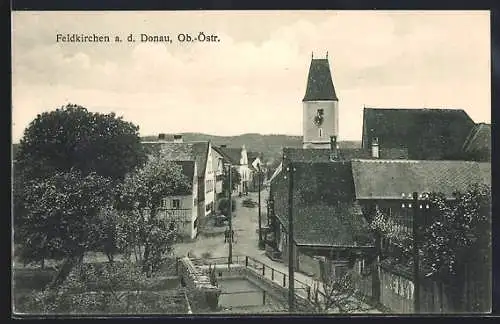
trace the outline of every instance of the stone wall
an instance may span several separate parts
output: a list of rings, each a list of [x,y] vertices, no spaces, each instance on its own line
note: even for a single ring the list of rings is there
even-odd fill
[[[218,307],[218,301],[221,291],[219,288],[211,284],[208,274],[204,273],[196,268],[188,257],[179,259],[179,275],[181,279],[181,284],[186,287],[189,300],[194,313],[201,312],[208,310],[216,310]]]

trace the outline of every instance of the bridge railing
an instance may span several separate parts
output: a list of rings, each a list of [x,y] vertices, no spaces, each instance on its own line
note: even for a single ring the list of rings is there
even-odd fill
[[[240,255],[233,255],[232,260],[232,264],[239,264],[253,271],[257,274],[278,284],[284,288],[289,288],[289,274],[276,269],[252,257]],[[311,292],[312,288],[311,285],[295,278],[294,279],[294,289],[295,293],[311,301]],[[191,261],[195,266],[212,265],[228,265],[228,257],[218,257],[216,258],[192,259]]]

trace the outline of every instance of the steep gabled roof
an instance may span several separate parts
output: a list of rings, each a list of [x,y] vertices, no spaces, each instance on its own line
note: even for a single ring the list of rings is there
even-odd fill
[[[353,208],[345,208],[352,205],[355,198],[350,162],[307,163],[295,162],[293,176],[294,182],[293,207],[294,229],[294,238],[297,244],[304,245],[319,245],[337,247],[360,245],[371,246],[372,242],[370,233],[359,226],[363,221],[361,214]],[[289,180],[282,171],[273,181],[271,190],[275,203],[275,214],[286,229],[288,222],[288,196]]]
[[[142,142],[148,154],[159,154],[161,153],[164,158],[170,161],[196,161],[198,168],[198,176],[204,176],[206,168],[208,152],[209,142],[184,142],[180,143],[155,141],[149,141],[147,142]]]
[[[333,83],[328,59],[312,59],[311,62],[308,77],[305,95],[302,101],[338,100]]]
[[[217,147],[217,151],[222,155],[226,157],[233,165],[238,165],[240,164],[241,156],[241,148],[235,148],[221,147]]]
[[[454,191],[466,191],[469,185],[474,183],[491,184],[491,164],[467,161],[395,160],[352,160],[352,170],[355,189],[357,199],[401,199],[402,193],[409,194],[415,191],[420,193],[425,192],[440,192],[452,199]]]
[[[437,160],[446,159],[462,151],[462,146],[467,136],[475,124],[465,111],[460,109],[398,109],[376,108],[364,108],[362,147],[368,151],[374,137],[378,137],[380,149],[389,148],[407,149],[409,159],[422,160]]]

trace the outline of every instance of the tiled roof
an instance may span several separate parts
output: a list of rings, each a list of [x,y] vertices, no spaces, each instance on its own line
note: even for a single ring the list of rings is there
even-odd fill
[[[351,209],[345,208],[343,204],[351,205],[354,201],[354,186],[349,162],[309,163],[296,162],[294,166],[294,206],[293,210],[294,216],[294,237],[297,244],[312,245],[345,246],[352,246],[356,242],[360,245],[371,243],[370,233],[358,227],[362,217],[353,213]],[[284,178],[286,172],[280,172],[273,181],[271,190],[275,201],[275,213],[286,229],[288,222],[288,190],[289,180]],[[337,202],[341,202],[340,207]]]
[[[463,145],[463,149],[465,152],[480,151],[484,151],[491,152],[491,124],[480,123],[475,125],[475,126],[471,131],[465,141]]]
[[[491,179],[488,175],[491,171],[491,164],[467,161],[393,160],[352,160],[352,171],[357,199],[397,199],[401,198],[402,193],[409,194],[413,192],[440,192],[451,198],[454,191],[465,191],[471,183],[491,183]]]
[[[305,95],[302,101],[330,100],[338,100],[333,83],[328,59],[312,59],[309,71],[306,90]]]
[[[238,165],[240,164],[241,156],[241,148],[218,147],[218,151],[224,156],[234,165]]]
[[[465,111],[458,109],[398,109],[364,108],[363,125],[362,148],[370,150],[372,139],[377,136],[379,143],[381,151],[387,148],[408,149],[408,159],[423,160],[440,160],[449,158],[462,150],[462,146],[467,136],[475,124]]]
[[[182,168],[182,172],[185,177],[189,180],[189,187],[179,188],[179,191],[175,192],[174,195],[187,195],[191,194],[192,186],[192,180],[195,174],[195,161],[174,161],[174,163],[178,165]]]
[[[180,143],[168,142],[153,141],[151,142],[142,142],[148,154],[158,154],[161,152],[165,159],[172,161],[196,161],[198,168],[198,176],[204,176],[207,162],[208,148],[209,142],[184,142]]]

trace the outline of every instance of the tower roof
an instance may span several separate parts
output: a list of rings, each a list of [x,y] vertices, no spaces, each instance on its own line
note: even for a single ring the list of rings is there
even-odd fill
[[[338,100],[333,83],[330,69],[329,64],[328,58],[322,59],[316,59],[312,58],[308,76],[306,92],[303,101],[333,100]]]

